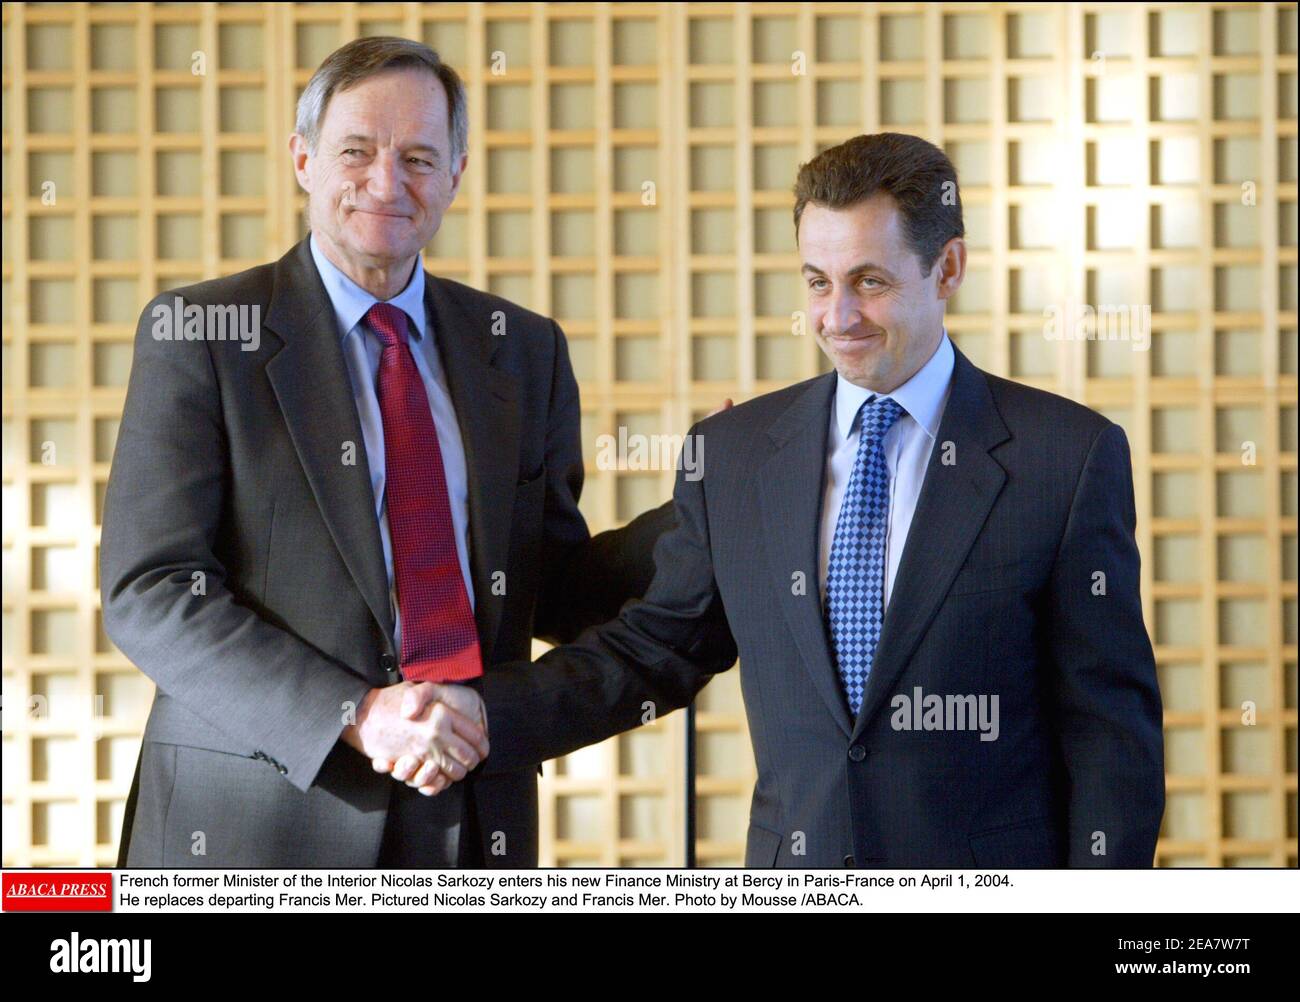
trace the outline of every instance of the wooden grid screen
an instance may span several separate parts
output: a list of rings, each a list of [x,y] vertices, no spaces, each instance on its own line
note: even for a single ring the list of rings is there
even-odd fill
[[[588,480],[582,508],[595,530],[623,522],[669,495],[673,472],[599,469],[597,435],[680,433],[727,395],[742,400],[827,370],[813,337],[798,332],[802,300],[790,215],[794,170],[818,151],[862,131],[911,131],[945,147],[959,168],[970,250],[968,278],[947,315],[951,336],[979,366],[1081,400],[1123,425],[1132,444],[1145,603],[1165,700],[1169,802],[1157,860],[1162,865],[1296,865],[1296,9],[1290,4],[347,4],[6,6],[3,13],[3,482],[4,854],[5,865],[110,865],[152,686],[112,647],[101,627],[96,578],[99,516],[140,308],[154,292],[273,260],[304,233],[303,204],[286,155],[297,95],[326,54],[358,34],[397,34],[426,41],[463,74],[469,90],[471,166],[460,196],[426,254],[426,266],[555,317],[565,326],[581,387]],[[541,796],[542,864],[674,865],[682,860],[682,715],[547,765]],[[699,859],[706,864],[740,863],[754,773],[735,671],[715,679],[699,700]],[[1044,310],[1084,304],[1129,308],[1142,322],[1111,341],[1047,337]]]

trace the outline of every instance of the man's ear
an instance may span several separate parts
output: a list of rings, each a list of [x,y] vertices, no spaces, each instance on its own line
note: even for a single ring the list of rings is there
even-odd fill
[[[944,247],[936,263],[938,271],[937,286],[937,298],[946,300],[956,293],[964,278],[967,257],[966,246],[962,237],[953,237]]]
[[[310,194],[310,176],[307,170],[306,165],[311,156],[306,142],[299,134],[295,133],[289,137],[289,144],[292,164],[299,184],[303,191]]]

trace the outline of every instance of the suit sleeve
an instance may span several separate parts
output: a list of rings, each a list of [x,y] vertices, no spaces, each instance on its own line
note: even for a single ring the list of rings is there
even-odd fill
[[[1140,595],[1140,559],[1135,540],[1135,514],[1129,448],[1122,428],[1110,423],[1096,436],[1082,470],[1048,587],[1047,631],[1053,672],[1051,688],[1068,786],[1069,867],[1150,867],[1164,809],[1165,789],[1162,716],[1153,652],[1143,619]]]
[[[714,577],[710,551],[704,482],[678,471],[675,490],[676,526],[658,539],[653,555],[657,569],[644,600],[627,602],[617,619],[583,632],[574,643],[551,650],[534,663],[517,662],[486,673],[481,680],[492,749],[482,768],[486,775],[534,765],[632,728],[687,704],[714,674],[732,667],[737,653]]]
[[[659,536],[676,524],[672,500],[639,516],[624,527],[591,536],[578,506],[584,478],[581,442],[579,393],[563,332],[552,322],[555,345],[546,445],[546,506],[541,566],[543,575],[534,622],[534,635],[551,643],[572,642],[583,629],[612,620],[627,600],[643,597],[655,573],[653,550]]]
[[[206,342],[156,340],[151,333],[152,307],[161,297],[145,308],[138,325],[132,369],[104,505],[100,558],[103,619],[108,636],[163,692],[209,723],[284,767],[286,778],[299,789],[308,790],[343,729],[345,704],[359,705],[371,684],[240,603],[226,585],[226,572],[213,550],[222,526],[224,491],[231,477],[218,382]]]

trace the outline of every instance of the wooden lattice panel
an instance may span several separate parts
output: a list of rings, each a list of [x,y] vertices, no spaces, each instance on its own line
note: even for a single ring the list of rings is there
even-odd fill
[[[469,90],[471,161],[460,196],[425,255],[426,267],[556,317],[566,330],[581,388],[588,478],[582,506],[594,530],[621,523],[668,496],[673,472],[600,470],[597,435],[680,433],[727,395],[742,400],[827,370],[813,338],[795,333],[803,301],[790,217],[794,171],[818,151],[863,131],[910,131],[945,147],[959,168],[970,252],[968,277],[946,321],[956,343],[983,368],[1081,400],[1124,426],[1132,446],[1145,605],[1165,699],[1169,799],[1157,861],[1162,865],[1296,865],[1296,610],[1296,13],[1293,4],[344,4],[4,6],[3,265],[4,727],[4,864],[110,865],[152,686],[114,649],[101,628],[96,577],[99,516],[140,308],[155,292],[275,259],[304,233],[304,205],[286,156],[297,94],[326,54],[358,34],[397,34],[426,41],[463,74]],[[542,864],[674,865],[682,860],[682,718],[680,714],[547,766],[541,796]],[[713,681],[699,701],[699,860],[740,863],[754,771],[735,671]],[[1045,338],[1044,308],[1082,303],[1149,307],[1149,342]]]

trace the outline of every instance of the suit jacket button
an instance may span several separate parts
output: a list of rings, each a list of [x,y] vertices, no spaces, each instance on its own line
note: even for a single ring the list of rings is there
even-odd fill
[[[853,855],[845,855],[843,859],[843,865],[846,867],[855,867],[855,862]]]
[[[387,681],[392,684],[398,681],[396,659],[390,654],[384,653],[379,656],[379,668],[389,676]]]
[[[277,764],[277,769],[280,775],[284,776],[288,773],[287,767],[281,764]]]
[[[856,744],[851,746],[848,753],[850,760],[856,763],[864,760],[866,756],[866,749],[861,746]]]

